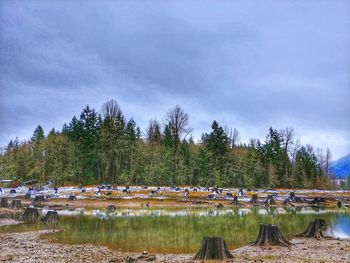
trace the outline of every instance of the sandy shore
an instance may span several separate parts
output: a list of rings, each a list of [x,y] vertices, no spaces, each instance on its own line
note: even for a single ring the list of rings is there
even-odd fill
[[[75,245],[52,243],[44,239],[40,239],[40,235],[50,232],[52,230],[42,230],[29,232],[0,234],[0,262],[54,262],[58,263],[69,262],[136,262],[142,262],[146,259],[154,257],[150,254],[143,259],[138,259],[143,253],[126,253],[109,249],[105,247],[96,246],[91,244]],[[299,238],[291,240],[295,245],[289,248],[285,247],[267,247],[245,246],[232,251],[234,258],[228,262],[316,262],[321,263],[334,262],[350,262],[350,240],[322,240]],[[193,254],[156,254],[154,262],[193,262],[192,258]],[[4,226],[4,219],[1,219]],[[9,221],[6,223],[14,223]]]

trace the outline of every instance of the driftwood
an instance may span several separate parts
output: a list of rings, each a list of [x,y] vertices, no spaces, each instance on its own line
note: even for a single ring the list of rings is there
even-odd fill
[[[25,221],[34,222],[38,220],[39,216],[39,212],[37,208],[29,207],[27,207],[22,215],[22,216]]]
[[[146,251],[141,252],[143,253],[136,259],[143,261],[141,262],[146,261],[152,261],[156,260],[156,255],[154,254],[150,254]],[[130,261],[129,259],[129,262],[136,262],[135,258],[134,261]]]
[[[290,193],[289,197],[285,199],[283,203],[286,204],[293,202],[298,203],[306,203],[306,200],[303,198],[295,196],[295,193],[294,192],[290,192]]]
[[[19,210],[25,209],[24,208],[22,204],[20,199],[14,199],[11,204],[10,209]]]
[[[258,236],[256,240],[253,244],[255,245],[262,246],[274,245],[285,246],[289,246],[293,244],[286,239],[285,239],[282,234],[278,227],[276,225],[266,224],[260,224],[259,232]]]
[[[40,220],[45,223],[52,227],[58,224],[59,220],[57,211],[48,211],[46,215],[42,218]]]
[[[316,197],[310,202],[308,203],[314,205],[318,205],[319,206],[322,202],[323,204],[326,203],[325,199],[321,197]]]
[[[272,195],[268,195],[266,201],[265,199],[264,203],[266,206],[271,205],[275,205],[276,203]]]
[[[254,205],[257,205],[258,203],[258,198],[257,194],[253,194],[251,199],[252,200],[248,201]]]
[[[196,260],[225,260],[231,258],[233,258],[233,256],[228,249],[225,240],[221,237],[212,237],[204,236],[202,240],[201,247],[194,257],[193,259]]]
[[[321,239],[325,238],[324,231],[327,225],[325,220],[323,219],[315,219],[315,220],[310,222],[307,228],[303,233],[296,235],[296,237],[312,237],[317,239]]]
[[[6,197],[2,197],[4,198],[1,198],[0,203],[0,208],[8,208],[9,207],[8,203],[8,199]]]

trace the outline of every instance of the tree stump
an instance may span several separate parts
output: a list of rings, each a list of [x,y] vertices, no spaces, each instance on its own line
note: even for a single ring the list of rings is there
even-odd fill
[[[216,206],[219,210],[220,209],[224,208],[224,205],[221,203],[220,203]]]
[[[290,193],[289,197],[285,199],[283,203],[286,204],[291,203],[289,202],[304,203],[307,201],[305,199],[300,197],[296,197],[294,192],[290,192]]]
[[[6,197],[2,197],[4,198],[1,198],[0,203],[0,208],[8,208],[9,207],[8,203],[8,199]]]
[[[27,207],[22,215],[23,219],[26,221],[30,222],[34,222],[38,220],[39,216],[39,212],[37,208],[29,207]]]
[[[258,236],[256,240],[253,244],[255,245],[262,246],[274,245],[285,246],[289,246],[293,244],[286,239],[285,239],[282,234],[278,227],[276,225],[266,224],[260,224],[259,232]]]
[[[78,200],[77,199],[75,195],[71,195],[68,197],[68,201]]]
[[[268,195],[266,201],[265,199],[264,203],[266,206],[271,205],[275,205],[276,203],[272,195]]]
[[[109,205],[107,208],[107,213],[111,213],[115,212],[116,208],[115,205]]]
[[[340,208],[342,207],[342,202],[340,201],[337,202],[337,207]]]
[[[39,195],[35,196],[35,197],[33,201],[33,205],[36,206],[41,204],[41,203],[45,201],[45,197],[42,195]]]
[[[244,196],[244,193],[242,188],[240,188],[238,194],[240,196]]]
[[[253,194],[251,199],[252,200],[248,201],[254,205],[257,205],[258,203],[258,198],[257,194]]]
[[[19,210],[21,210],[25,208],[23,207],[20,199],[14,199],[11,204],[10,209]]]
[[[239,205],[238,197],[235,195],[233,198],[232,204],[235,205]]]
[[[233,258],[233,256],[228,249],[225,240],[221,237],[212,237],[204,236],[202,240],[201,247],[194,257],[193,259],[196,260],[225,260],[231,258]]]
[[[41,217],[41,221],[45,223],[51,227],[52,227],[58,224],[59,220],[57,211],[48,211],[46,215],[42,218]]]
[[[300,234],[296,235],[296,237],[312,237],[317,239],[321,239],[325,238],[325,236],[323,232],[325,229],[327,225],[325,220],[323,219],[315,219],[315,220],[310,222],[305,232],[304,232]]]

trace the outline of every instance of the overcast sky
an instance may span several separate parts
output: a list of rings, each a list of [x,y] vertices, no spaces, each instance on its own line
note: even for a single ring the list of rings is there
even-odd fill
[[[335,159],[350,152],[350,1],[333,0],[247,1],[130,1],[10,1],[2,0],[0,7],[0,145],[4,145],[17,136],[21,139],[28,139],[37,125],[41,124],[46,132],[52,128],[61,129],[63,124],[70,121],[73,115],[79,115],[83,107],[88,104],[100,112],[103,102],[113,98],[119,103],[128,118],[133,117],[142,128],[146,127],[150,118],[161,120],[168,109],[178,104],[188,113],[195,138],[199,139],[200,134],[209,130],[211,122],[215,119],[223,126],[237,127],[243,142],[253,137],[264,139],[270,125],[279,129],[290,125],[304,144],[309,143],[316,147],[330,148]]]

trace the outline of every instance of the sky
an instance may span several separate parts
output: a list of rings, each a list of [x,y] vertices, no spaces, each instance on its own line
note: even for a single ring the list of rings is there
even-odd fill
[[[270,126],[277,129],[292,126],[303,144],[311,144],[316,148],[331,149],[334,160],[350,152],[350,0],[297,0],[187,1],[134,1],[130,0],[122,1],[74,1],[56,0],[18,1],[2,0],[0,4],[0,146],[17,137],[21,140],[28,139],[39,123],[47,133],[52,127],[59,130],[88,104],[99,111],[106,100],[114,99],[118,102],[127,118],[133,118],[144,130],[152,117],[162,121],[168,109],[180,105],[189,115],[194,137],[198,140],[201,133],[210,131],[210,125],[215,119],[223,126],[234,127],[239,130],[241,143],[253,138],[264,139]]]

